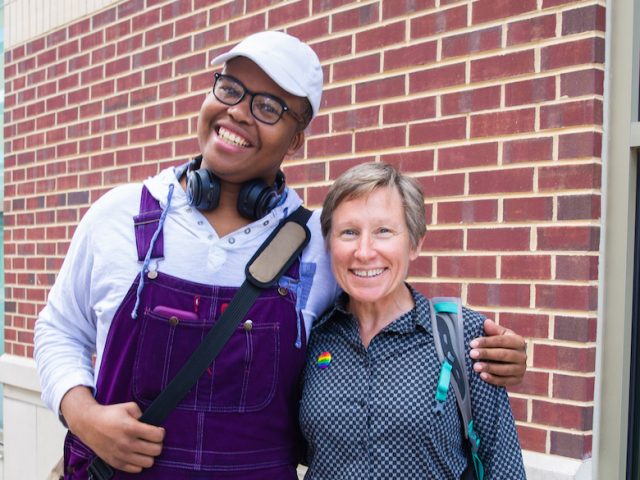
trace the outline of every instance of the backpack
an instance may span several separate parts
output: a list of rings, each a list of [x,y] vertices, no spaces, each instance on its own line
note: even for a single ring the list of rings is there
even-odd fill
[[[444,297],[431,298],[431,320],[434,339],[438,357],[442,364],[436,394],[436,405],[433,412],[440,413],[444,410],[444,405],[450,385],[453,386],[454,391],[464,427],[465,436],[469,444],[471,460],[461,479],[469,479],[484,480],[484,469],[478,454],[480,439],[473,427],[473,420],[471,406],[469,383],[465,365],[464,330],[463,325],[462,306],[460,298]]]

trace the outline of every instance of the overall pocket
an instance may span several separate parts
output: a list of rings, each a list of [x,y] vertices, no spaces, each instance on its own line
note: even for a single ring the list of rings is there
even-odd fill
[[[240,324],[214,361],[177,407],[182,410],[212,412],[246,412],[257,411],[267,406],[273,398],[277,386],[280,352],[279,323],[245,321]],[[133,397],[144,405],[150,404],[174,377],[193,352],[200,344],[212,326],[210,322],[195,318],[193,313],[177,311],[166,307],[157,307],[152,311],[145,312],[142,322],[133,372]]]

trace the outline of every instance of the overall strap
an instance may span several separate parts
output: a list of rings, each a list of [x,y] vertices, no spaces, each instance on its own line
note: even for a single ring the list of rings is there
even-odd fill
[[[152,196],[147,187],[143,185],[141,194],[139,214],[133,217],[138,258],[140,262],[144,261],[150,246],[152,238],[157,228],[162,212],[159,201]],[[163,234],[161,230],[152,250],[150,259],[164,258],[164,249]]]
[[[267,239],[248,263],[245,272],[247,277],[227,307],[196,349],[175,376],[143,413],[139,420],[144,423],[159,426],[182,400],[222,349],[264,288],[273,287],[282,275],[301,253],[310,240],[310,232],[306,224],[312,212],[303,207],[299,208],[283,221]],[[89,466],[89,480],[107,480],[113,478],[114,470],[97,456]]]

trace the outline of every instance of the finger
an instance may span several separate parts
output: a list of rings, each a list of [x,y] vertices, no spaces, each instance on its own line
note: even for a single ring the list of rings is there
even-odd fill
[[[487,348],[485,349],[481,348],[479,349],[472,349],[469,353],[469,355],[472,359],[491,362],[512,363],[524,366],[526,363],[527,356],[525,350],[517,350],[509,348]]]
[[[165,434],[165,430],[164,428],[151,425],[140,422],[136,426],[136,431],[137,437],[143,440],[154,443],[159,444],[163,442]]]
[[[506,334],[507,329],[502,326],[497,324],[494,320],[490,319],[485,319],[483,326],[485,335],[490,336],[497,336]]]
[[[480,337],[473,340],[470,343],[471,348],[475,349],[479,349],[483,348],[488,349],[492,349],[496,348],[517,350],[522,351],[526,350],[526,342],[524,338],[519,335],[513,334],[506,334],[504,335],[485,337]]]
[[[139,439],[132,445],[131,451],[137,454],[149,457],[155,457],[159,455],[162,451],[162,443],[150,442],[145,440]]]
[[[522,377],[525,372],[525,368],[518,364],[508,364],[492,363],[476,362],[473,367],[476,372],[502,377]]]
[[[489,374],[491,373],[483,372],[480,375],[481,379],[487,383],[500,387],[512,386],[521,383],[521,377],[515,377],[509,376],[505,377]]]

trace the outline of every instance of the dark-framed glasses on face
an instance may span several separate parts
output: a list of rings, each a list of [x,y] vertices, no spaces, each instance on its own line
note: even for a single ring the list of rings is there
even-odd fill
[[[289,108],[283,100],[275,96],[265,93],[257,92],[253,92],[248,89],[237,79],[229,75],[218,73],[214,73],[214,79],[213,93],[216,99],[222,103],[231,106],[239,104],[246,96],[250,96],[250,110],[253,116],[261,122],[271,125],[277,123],[285,112],[289,113],[298,123],[302,123],[302,119],[294,112]]]

